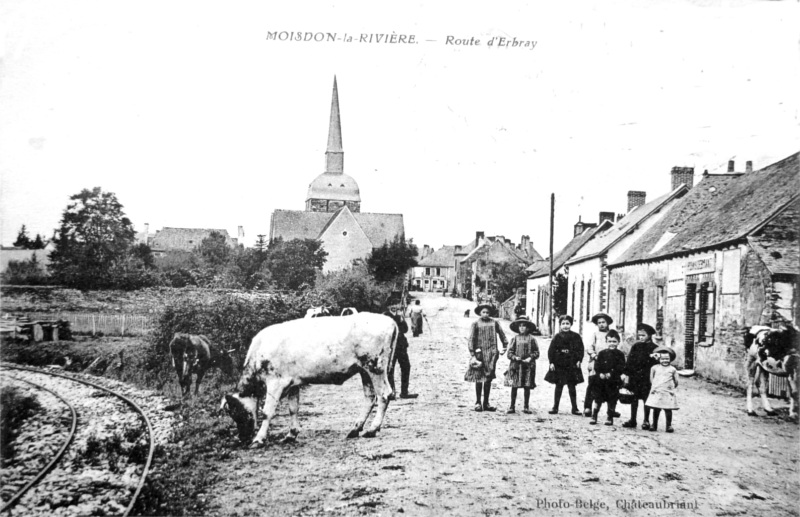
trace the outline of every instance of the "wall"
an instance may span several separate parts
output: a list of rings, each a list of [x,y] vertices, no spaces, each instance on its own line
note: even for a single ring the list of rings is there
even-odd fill
[[[323,247],[329,254],[323,268],[323,272],[327,272],[350,268],[354,259],[365,259],[372,251],[372,244],[349,212],[345,211],[336,218],[321,237]]]
[[[549,276],[545,276],[526,280],[526,314],[537,326],[543,334],[549,333]],[[543,300],[540,308],[540,293],[545,293]]]
[[[590,323],[591,316],[601,310],[600,287],[602,268],[602,260],[598,257],[567,266],[568,274],[567,313],[573,316],[575,322],[572,330],[586,336],[594,332],[594,325]],[[584,281],[584,314],[583,323],[579,322],[581,295],[581,281]],[[589,280],[591,280],[591,291],[587,298],[586,287]],[[575,299],[573,304],[573,291]]]

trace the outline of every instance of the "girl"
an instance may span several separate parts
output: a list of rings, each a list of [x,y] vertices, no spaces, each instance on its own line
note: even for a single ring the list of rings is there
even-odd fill
[[[659,363],[654,353],[658,346],[652,342],[652,337],[655,333],[655,329],[651,326],[646,324],[640,324],[637,333],[639,341],[634,344],[630,350],[622,379],[634,396],[634,400],[631,404],[631,413],[630,420],[622,424],[625,428],[635,428],[637,424],[638,401],[647,399],[651,387],[650,380],[650,372],[652,367]],[[644,421],[642,425],[642,430],[647,430],[651,427],[649,421],[650,409],[645,403],[644,408]]]
[[[661,409],[664,409],[666,417],[666,433],[675,432],[671,426],[672,418],[672,411],[678,409],[675,391],[678,385],[678,378],[677,369],[669,363],[676,359],[676,354],[671,348],[661,347],[654,351],[660,356],[659,364],[652,367],[650,374],[651,389],[645,405],[653,409],[653,421],[649,431],[656,431]]]
[[[531,388],[535,388],[535,360],[539,358],[539,351],[538,344],[531,334],[537,328],[526,316],[522,316],[510,324],[510,329],[520,334],[513,337],[508,348],[508,357],[511,363],[505,377],[505,385],[511,387],[511,402],[507,413],[511,414],[515,413],[515,406],[518,387],[524,388],[524,406],[523,413],[530,414],[529,404]]]
[[[495,377],[495,370],[498,357],[505,352],[507,341],[499,323],[490,317],[493,306],[489,304],[480,304],[474,310],[480,317],[477,321],[473,322],[468,340],[468,346],[471,357],[469,367],[465,375],[465,382],[475,382],[476,403],[474,409],[476,411],[496,411],[496,407],[489,406],[489,397],[491,389],[491,382]],[[503,345],[498,355],[497,340],[498,335]],[[483,393],[483,402],[481,405],[481,393]]]
[[[597,330],[593,333],[590,341],[587,346],[588,364],[587,362],[588,378],[584,402],[584,416],[592,416],[592,407],[593,385],[596,378],[594,368],[596,358],[600,351],[606,348],[606,336],[609,331],[609,327],[613,320],[608,314],[601,312],[596,314],[591,318],[591,322],[597,326]],[[618,417],[619,413],[614,415]]]
[[[572,407],[572,414],[577,415],[583,414],[578,410],[576,399],[576,385],[584,381],[580,366],[584,353],[584,347],[580,335],[570,330],[574,319],[568,315],[561,315],[559,319],[560,332],[553,337],[548,352],[548,358],[550,362],[549,370],[545,376],[545,380],[556,385],[554,397],[554,404],[550,414],[558,414],[558,408],[564,385],[567,384]]]

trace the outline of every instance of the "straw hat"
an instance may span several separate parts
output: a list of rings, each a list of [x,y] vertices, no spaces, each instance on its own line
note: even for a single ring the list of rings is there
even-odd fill
[[[674,361],[676,358],[676,352],[672,349],[668,347],[664,346],[658,348],[652,353],[656,354],[667,353],[670,355],[670,362]]]
[[[494,310],[494,306],[493,305],[484,303],[485,304],[479,304],[474,310],[475,313],[480,316],[481,311],[485,308],[489,310],[491,316]]]
[[[600,312],[596,314],[591,318],[591,322],[596,325],[597,325],[597,321],[600,317],[601,318],[605,319],[608,323],[610,326],[613,322],[613,319],[607,314],[603,312]]]
[[[643,323],[638,325],[637,330],[642,330],[646,332],[647,334],[651,336],[656,334],[656,330],[651,326],[647,324]]]
[[[514,333],[519,333],[519,325],[523,323],[528,327],[531,333],[537,330],[536,325],[528,318],[524,316],[520,316],[520,317],[510,324],[510,328]]]

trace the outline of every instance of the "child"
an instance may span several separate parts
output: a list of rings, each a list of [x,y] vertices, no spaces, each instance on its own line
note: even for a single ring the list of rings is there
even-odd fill
[[[587,348],[588,361],[587,366],[589,378],[585,394],[584,407],[584,416],[588,417],[592,415],[592,400],[593,386],[595,378],[594,366],[598,353],[606,347],[606,336],[609,331],[609,326],[613,323],[613,319],[607,314],[601,312],[596,314],[591,318],[591,322],[597,326],[597,330],[592,336]],[[619,414],[614,415],[619,417]]]
[[[560,332],[553,337],[548,352],[548,358],[550,362],[549,370],[545,377],[546,381],[555,384],[554,404],[550,414],[557,414],[564,385],[567,384],[572,407],[572,415],[582,415],[577,406],[576,385],[584,381],[580,366],[584,353],[584,347],[580,335],[570,330],[574,319],[568,315],[563,315],[559,317]]]
[[[490,317],[493,306],[489,304],[483,304],[476,307],[475,311],[480,317],[477,321],[473,322],[468,340],[468,348],[471,356],[470,365],[465,375],[465,381],[475,383],[476,402],[474,411],[496,411],[496,407],[490,406],[489,401],[492,381],[495,377],[495,370],[498,357],[505,352],[507,341],[499,323]],[[497,338],[499,337],[503,345],[498,355]],[[483,402],[481,405],[481,393],[483,393]]]
[[[678,385],[677,369],[669,363],[676,359],[676,354],[671,348],[661,347],[654,351],[660,356],[660,364],[653,366],[650,375],[651,389],[645,405],[653,409],[653,421],[649,431],[656,431],[661,409],[664,409],[666,417],[666,433],[673,433],[672,422],[672,411],[678,409],[675,391]]]
[[[509,345],[507,355],[511,363],[505,377],[505,385],[511,387],[511,402],[507,413],[511,414],[515,413],[515,406],[518,387],[524,388],[524,406],[523,413],[530,414],[529,404],[531,388],[535,388],[535,361],[540,355],[537,342],[531,334],[537,328],[526,316],[521,316],[510,324],[510,329],[520,334],[513,337]]]
[[[635,428],[637,423],[638,400],[646,401],[651,388],[650,379],[650,369],[659,362],[653,352],[658,348],[652,341],[652,337],[655,333],[655,329],[647,324],[640,324],[637,333],[639,341],[634,344],[629,352],[622,380],[634,395],[634,399],[631,405],[631,413],[630,420],[622,424],[625,428]],[[650,426],[649,419],[650,409],[645,403],[644,410],[644,421],[642,425],[642,430],[649,430]]]
[[[603,402],[607,403],[607,420],[605,425],[613,425],[613,419],[615,415],[615,409],[619,394],[620,378],[625,366],[625,356],[623,352],[617,349],[620,341],[620,334],[614,330],[609,330],[605,338],[607,347],[602,350],[597,354],[594,366],[595,372],[591,396],[594,400],[594,407],[590,424],[596,424],[599,411]]]

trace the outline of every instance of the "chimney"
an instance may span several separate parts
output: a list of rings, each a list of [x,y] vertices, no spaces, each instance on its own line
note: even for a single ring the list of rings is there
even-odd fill
[[[617,222],[624,218],[625,216],[625,214],[617,214],[616,216],[616,220]]]
[[[674,166],[671,171],[671,190],[674,190],[682,184],[686,184],[687,187],[691,189],[693,185],[694,167],[684,167]]]
[[[460,245],[455,245],[454,255],[455,254],[460,254],[461,252],[462,246]]]
[[[509,245],[513,244],[512,243],[511,239],[507,238],[504,239],[505,244]]]
[[[143,243],[148,246],[149,236],[149,223],[144,223],[144,234]]]
[[[585,227],[584,223],[581,222],[581,216],[579,216],[579,220],[574,226],[574,232],[573,237],[577,237],[579,235],[584,231]]]
[[[645,204],[646,196],[646,192],[642,191],[628,191],[628,213],[636,207],[640,206]]]
[[[746,168],[745,172],[747,173],[751,173],[753,170],[753,163],[751,160],[747,160],[749,161],[746,161]]]
[[[729,173],[733,173],[734,171],[734,167],[735,163],[734,160],[729,160],[728,163],[728,167],[727,172]]]
[[[477,248],[478,244],[479,246],[480,240],[484,238],[484,232],[480,231],[476,231],[475,241],[475,245]]]
[[[243,242],[245,235],[244,231],[243,226],[238,226],[238,236],[240,244],[243,243]]]
[[[598,223],[599,225],[603,223],[603,222],[607,220],[612,222],[613,224],[615,217],[615,213],[613,212],[599,212],[599,216]]]
[[[430,249],[429,245],[425,244],[423,247],[422,258],[424,258],[430,254]]]

